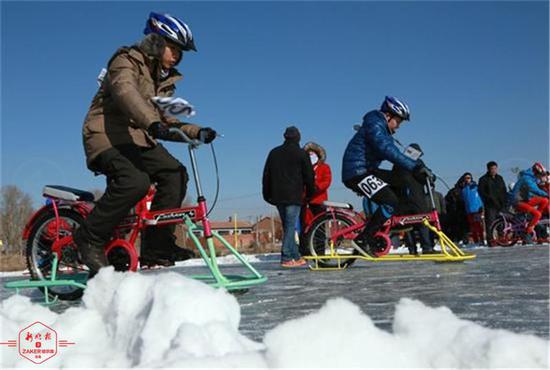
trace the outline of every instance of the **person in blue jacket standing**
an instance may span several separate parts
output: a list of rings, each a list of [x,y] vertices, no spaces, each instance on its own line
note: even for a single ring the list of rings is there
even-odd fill
[[[462,189],[462,195],[464,202],[470,231],[474,243],[481,243],[485,240],[483,234],[484,226],[483,222],[484,218],[483,209],[484,205],[478,191],[478,186],[474,180],[471,173],[465,173],[462,177],[464,180],[464,186]]]
[[[432,172],[426,167],[422,161],[414,160],[404,155],[395,144],[392,136],[400,126],[402,122],[410,119],[410,110],[405,102],[390,96],[386,96],[380,108],[369,112],[363,117],[363,123],[347,145],[343,158],[342,173],[342,180],[344,185],[359,195],[366,197],[380,206],[366,224],[364,229],[354,240],[355,244],[367,254],[374,256],[376,246],[374,235],[391,215],[398,212],[399,201],[397,196],[391,185],[401,182],[400,179],[394,179],[391,171],[378,168],[383,160],[387,160],[413,173],[414,178],[422,183],[428,178],[433,178]]]

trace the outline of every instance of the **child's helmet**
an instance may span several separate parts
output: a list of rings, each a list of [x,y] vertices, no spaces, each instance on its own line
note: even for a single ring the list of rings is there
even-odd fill
[[[536,162],[532,167],[532,172],[533,172],[535,176],[542,176],[546,174],[546,170],[543,165],[539,162]]]
[[[146,23],[146,27],[144,30],[144,34],[156,33],[166,38],[180,47],[183,51],[196,50],[192,33],[189,27],[181,20],[168,14],[162,14],[151,12]]]
[[[381,106],[380,110],[383,112],[389,113],[397,116],[404,120],[410,120],[410,112],[409,108],[406,103],[403,102],[394,97],[386,96],[384,101]]]

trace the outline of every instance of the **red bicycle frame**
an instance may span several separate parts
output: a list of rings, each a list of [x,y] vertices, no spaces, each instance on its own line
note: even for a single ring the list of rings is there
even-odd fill
[[[261,274],[226,240],[217,232],[211,229],[206,201],[202,191],[194,152],[202,142],[190,139],[182,130],[171,128],[172,133],[180,136],[188,146],[198,198],[196,206],[151,211],[150,209],[157,189],[152,185],[146,194],[132,209],[115,228],[111,239],[104,247],[104,252],[113,265],[120,270],[137,271],[139,263],[138,254],[135,245],[140,232],[147,227],[155,227],[183,223],[187,226],[187,233],[198,250],[210,273],[188,276],[213,286],[230,290],[245,290],[252,286],[263,283],[268,279]],[[81,280],[80,262],[71,233],[80,222],[76,216],[67,212],[68,209],[86,219],[92,210],[93,194],[80,190],[57,185],[44,187],[44,195],[49,202],[32,216],[23,233],[24,240],[32,237],[31,251],[27,256],[34,270],[42,269],[35,262],[37,248],[35,241],[44,238],[51,242],[51,255],[53,256],[50,273],[33,271],[40,279],[7,283],[6,286],[14,289],[37,287],[46,289],[62,286],[68,286],[78,289],[85,289],[85,280]],[[214,244],[214,239],[220,242],[224,248],[236,258],[249,273],[224,275],[218,266]],[[110,253],[117,248],[122,249],[129,258],[120,259],[118,253],[111,257]],[[195,234],[198,229],[206,239],[203,244]],[[67,297],[74,293],[57,292],[51,294]],[[59,279],[57,272],[63,270],[64,279]],[[44,233],[32,236],[32,230],[38,230]],[[68,273],[67,267],[72,271]]]
[[[438,213],[435,209],[431,188],[428,182],[429,193],[432,204],[432,212],[408,215],[392,215],[373,236],[376,238],[384,239],[385,248],[376,254],[379,256],[389,253],[391,246],[390,234],[393,229],[398,229],[415,225],[423,225],[426,219],[431,224],[439,231],[441,231],[441,226]],[[343,218],[349,221],[350,226],[338,228],[331,231],[329,238],[335,245],[338,239],[344,239],[351,240],[355,239],[364,228],[367,221],[365,218],[351,208],[343,208],[329,205],[325,212],[316,215],[306,229],[306,234],[313,223],[320,218],[330,214],[335,222],[337,218]]]
[[[135,248],[135,243],[142,230],[148,227],[154,227],[175,224],[180,224],[185,222],[185,218],[188,217],[195,223],[202,223],[203,234],[207,238],[212,237],[212,232],[209,221],[207,218],[207,206],[205,198],[201,195],[196,206],[155,211],[149,209],[154,197],[156,190],[154,186],[151,186],[146,196],[139,201],[128,216],[123,219],[115,228],[112,238],[105,247],[105,254],[108,255],[116,248],[120,248],[124,249],[130,258],[129,270],[136,271],[138,267],[138,254]],[[62,200],[45,195],[50,201],[56,217],[56,237],[52,247],[52,252],[56,253],[61,260],[62,249],[72,243],[72,236],[59,237],[59,228],[62,223],[58,210],[59,206],[66,207],[77,210],[84,218],[91,212],[91,207],[85,202],[78,201],[67,204]],[[25,235],[28,235],[28,231],[32,226],[32,221],[37,217],[33,216],[26,228]],[[43,212],[45,208],[50,206],[45,206],[38,212]]]

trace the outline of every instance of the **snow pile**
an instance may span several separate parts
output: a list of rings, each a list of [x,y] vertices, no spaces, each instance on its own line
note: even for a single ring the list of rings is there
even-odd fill
[[[255,263],[272,262],[280,259],[280,254],[275,254],[252,254],[248,255],[244,254],[240,255],[248,262],[251,263]],[[241,263],[233,254],[229,254],[224,256],[218,257],[216,259],[218,265],[236,265]],[[200,258],[189,259],[189,260],[175,262],[177,267],[184,266],[206,266],[204,259]]]
[[[20,330],[36,320],[54,328],[62,338],[75,342],[74,346],[59,349],[60,353],[39,367],[114,367],[118,368],[141,367],[377,367],[471,368],[504,367],[548,367],[548,341],[534,336],[513,333],[508,331],[488,329],[469,321],[458,319],[447,307],[430,308],[417,301],[402,299],[397,305],[392,334],[381,330],[353,303],[341,298],[331,299],[319,310],[304,317],[282,323],[265,334],[263,343],[254,342],[239,333],[240,309],[234,296],[172,272],[157,274],[117,273],[106,267],[91,281],[85,293],[82,306],[57,314],[21,296],[14,296],[1,303],[2,339],[16,339]],[[19,356],[15,348],[2,348],[1,367],[28,367],[33,364]]]
[[[0,278],[18,277],[21,276],[29,276],[30,278],[30,273],[29,275],[28,270],[21,270],[19,271],[4,271],[0,272]]]
[[[250,263],[262,263],[278,261],[280,258],[280,254],[276,253],[267,253],[265,254],[240,254],[244,259]],[[194,258],[183,261],[176,261],[175,267],[203,266],[207,266],[203,258]],[[230,254],[225,256],[217,257],[216,260],[218,265],[237,265],[241,263],[234,255]],[[20,271],[0,272],[0,278],[4,278],[24,276],[30,276],[27,270],[22,270]]]
[[[83,307],[70,308],[61,315],[52,313],[49,309],[31,303],[27,297],[15,296],[3,301],[0,313],[2,320],[2,338],[16,339],[21,329],[35,321],[40,321],[56,330],[60,336],[77,344],[66,348],[60,348],[60,353],[43,364],[52,367],[105,367],[124,368],[140,366],[145,367],[242,366],[266,367],[260,351],[264,346],[250,340],[238,332],[240,317],[240,307],[235,297],[223,290],[215,289],[197,281],[169,272],[156,275],[129,273],[116,273],[111,267],[104,269],[90,282],[83,298]],[[3,350],[2,367],[30,365],[29,361],[20,357],[16,350]]]
[[[496,368],[509,367],[548,368],[548,342],[538,337],[513,333],[508,331],[488,329],[469,321],[458,319],[447,307],[431,308],[411,299],[401,299],[396,308],[392,334],[377,328],[369,317],[363,313],[356,305],[344,299],[331,299],[317,312],[302,318],[285,322],[266,334],[264,341],[268,349],[266,356],[270,365],[277,367],[340,367],[379,368],[383,367],[412,368]]]

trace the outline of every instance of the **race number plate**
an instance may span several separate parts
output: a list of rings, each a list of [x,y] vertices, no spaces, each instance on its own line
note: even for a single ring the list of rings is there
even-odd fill
[[[367,198],[371,199],[375,194],[388,185],[388,184],[380,179],[373,175],[368,175],[370,176],[365,177],[362,181],[357,184],[359,188]]]

